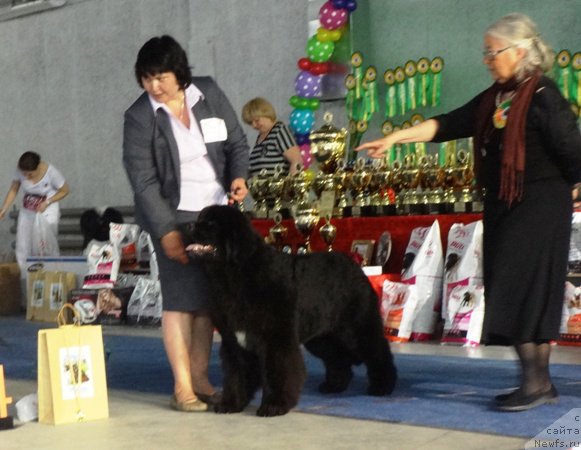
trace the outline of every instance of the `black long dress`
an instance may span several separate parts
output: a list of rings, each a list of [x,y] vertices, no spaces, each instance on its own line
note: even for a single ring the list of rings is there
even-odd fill
[[[509,208],[505,202],[498,199],[502,134],[504,130],[492,128],[482,149],[473,150],[482,152],[482,166],[479,180],[485,188],[483,255],[485,295],[485,316],[481,341],[486,344],[511,345],[527,342],[544,342],[558,338],[564,294],[572,214],[571,186],[581,180],[581,137],[575,116],[552,80],[542,77],[533,96],[527,116],[525,135],[526,144],[524,197]],[[474,134],[475,116],[481,97],[481,93],[465,105],[447,114],[434,117],[439,123],[439,129],[434,141],[439,142],[470,136]]]

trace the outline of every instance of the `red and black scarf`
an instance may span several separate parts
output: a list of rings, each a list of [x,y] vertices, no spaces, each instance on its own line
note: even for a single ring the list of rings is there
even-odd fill
[[[476,114],[476,123],[474,139],[474,160],[476,172],[479,176],[482,155],[481,150],[485,143],[485,138],[491,131],[492,119],[496,106],[497,95],[506,92],[516,91],[507,114],[507,122],[502,139],[501,156],[500,188],[498,198],[507,202],[509,206],[516,200],[522,200],[524,184],[525,154],[525,130],[527,113],[538,83],[542,73],[538,72],[518,83],[514,78],[504,83],[495,83],[483,93],[481,101]]]

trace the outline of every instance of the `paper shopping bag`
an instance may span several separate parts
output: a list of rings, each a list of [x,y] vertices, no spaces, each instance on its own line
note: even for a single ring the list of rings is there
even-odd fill
[[[28,272],[27,297],[27,303],[26,320],[42,320],[44,307],[45,287],[44,283],[45,271],[40,271]]]
[[[40,330],[38,334],[38,394],[39,422],[56,425],[108,418],[108,403],[102,334],[101,326],[81,326],[78,313],[71,305],[66,304],[59,312],[58,321],[59,327],[55,329]],[[74,314],[74,325],[67,325],[65,317],[67,310]]]
[[[57,271],[41,271],[29,272],[28,285],[27,319],[31,320],[51,322],[56,322],[59,311],[67,301],[70,291],[76,288],[77,279],[75,273],[71,272]]]

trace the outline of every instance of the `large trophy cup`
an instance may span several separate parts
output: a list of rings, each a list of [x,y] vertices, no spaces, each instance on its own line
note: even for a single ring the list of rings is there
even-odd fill
[[[299,254],[311,253],[312,249],[310,243],[311,236],[319,221],[320,217],[318,208],[309,206],[303,203],[296,211],[294,219],[294,223],[296,228],[303,237],[305,243],[298,247],[297,252]]]
[[[259,173],[248,180],[248,188],[255,202],[254,209],[254,216],[257,218],[267,218],[268,214],[268,208],[267,201],[269,185],[271,180],[267,173],[266,169],[262,169]]]
[[[346,189],[340,179],[336,179],[337,172],[343,167],[345,153],[347,134],[347,130],[343,128],[339,129],[332,125],[333,114],[327,111],[324,115],[325,124],[320,128],[310,133],[311,149],[311,153],[317,162],[318,167],[320,172],[316,176],[313,187],[317,195],[321,206],[321,210],[336,215],[341,215],[342,210],[340,210],[345,207],[338,204],[344,201],[341,197],[341,189],[343,193]],[[340,188],[337,187],[337,183],[341,184]]]
[[[328,214],[325,219],[325,224],[319,228],[319,232],[323,240],[327,246],[327,251],[333,251],[332,246],[335,240],[336,236],[337,228],[331,222],[331,218]]]
[[[275,223],[276,224],[269,229],[269,241],[277,250],[282,251],[284,245],[284,241],[288,233],[287,227],[282,224],[282,215],[279,213],[274,216]]]

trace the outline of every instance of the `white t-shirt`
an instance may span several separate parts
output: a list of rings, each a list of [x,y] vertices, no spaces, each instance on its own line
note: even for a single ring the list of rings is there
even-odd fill
[[[46,196],[49,198],[57,192],[61,188],[62,188],[66,181],[62,174],[53,166],[49,164],[46,172],[43,177],[39,181],[35,183],[25,177],[20,170],[17,170],[15,180],[21,182],[21,188],[24,194],[30,194],[40,196]]]

